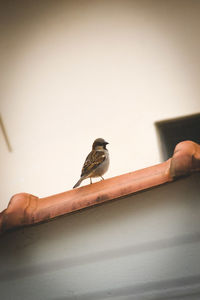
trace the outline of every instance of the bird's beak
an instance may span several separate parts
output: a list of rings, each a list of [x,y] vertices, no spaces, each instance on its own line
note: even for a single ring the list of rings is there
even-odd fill
[[[105,142],[105,145],[110,144],[107,142]]]

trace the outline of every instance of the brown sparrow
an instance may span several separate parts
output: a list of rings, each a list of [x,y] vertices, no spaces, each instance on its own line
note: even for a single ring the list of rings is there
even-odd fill
[[[92,150],[87,157],[84,163],[82,170],[81,176],[79,180],[74,186],[73,188],[74,188],[78,187],[81,183],[81,182],[87,178],[90,178],[90,183],[92,183],[92,182],[91,178],[98,177],[102,177],[100,178],[105,179],[101,176],[108,170],[109,164],[109,154],[106,145],[109,143],[104,140],[105,139],[99,138],[94,141],[92,146]]]

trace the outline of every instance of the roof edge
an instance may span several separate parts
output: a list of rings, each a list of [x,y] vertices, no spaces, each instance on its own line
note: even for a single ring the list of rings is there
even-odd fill
[[[160,164],[143,169],[107,179],[96,183],[71,190],[55,195],[43,198],[39,198],[33,195],[26,193],[20,193],[13,196],[10,201],[7,208],[0,213],[0,233],[20,227],[21,227],[47,221],[56,217],[105,202],[116,199],[166,183],[174,180],[180,177],[189,175],[194,172],[200,171],[200,145],[197,144],[191,141],[184,141],[176,145],[172,158]]]
[[[184,141],[177,144],[175,148],[174,153],[171,160],[170,171],[170,175],[172,179],[176,179],[183,176],[186,176],[194,172],[196,172],[200,171],[200,145],[192,141],[187,140],[189,141]]]

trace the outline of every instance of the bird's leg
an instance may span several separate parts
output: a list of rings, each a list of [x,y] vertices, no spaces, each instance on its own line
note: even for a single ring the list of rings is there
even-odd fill
[[[105,179],[101,176],[99,176],[102,178],[103,181]]]
[[[90,176],[90,184],[92,184],[92,180]]]

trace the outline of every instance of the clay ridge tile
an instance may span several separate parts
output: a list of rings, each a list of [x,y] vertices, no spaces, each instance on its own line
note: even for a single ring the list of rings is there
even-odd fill
[[[177,146],[176,145],[173,156],[171,160],[170,170],[170,174],[173,179],[175,179],[179,177],[188,175],[194,172],[200,171],[200,145],[194,142],[190,141],[185,141],[178,143]]]
[[[0,233],[20,227],[34,224],[46,221],[65,214],[75,211],[107,201],[116,199],[169,182],[183,176],[185,176],[197,171],[200,171],[200,145],[197,144],[191,141],[185,141],[177,144],[172,158],[163,163],[150,167],[115,177],[76,189],[55,195],[43,198],[39,198],[30,194],[24,193],[17,194],[12,197],[7,208],[0,213]]]

